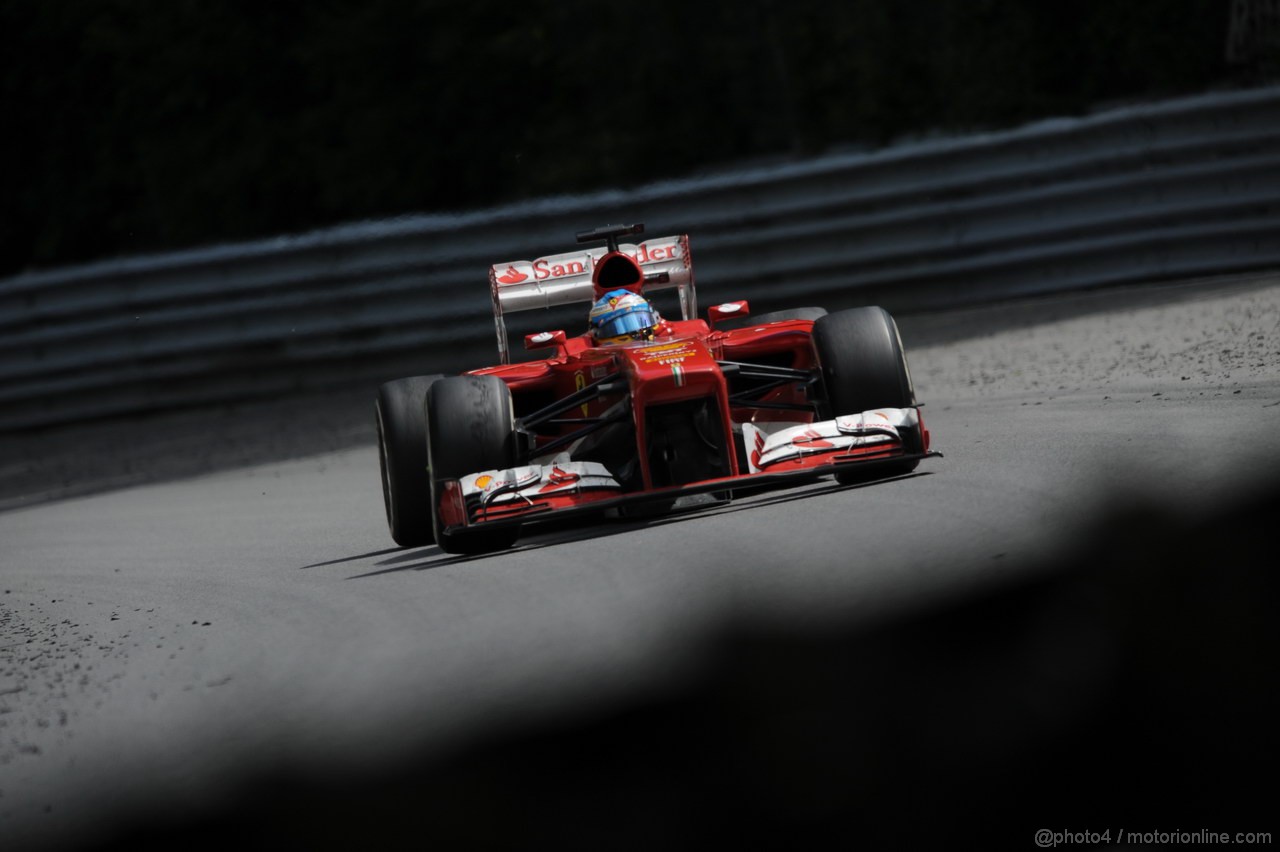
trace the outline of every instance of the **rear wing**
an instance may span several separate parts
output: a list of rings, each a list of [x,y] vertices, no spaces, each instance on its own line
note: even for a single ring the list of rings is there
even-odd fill
[[[498,346],[501,364],[511,363],[503,314],[580,302],[591,303],[594,299],[592,274],[595,264],[609,250],[604,245],[540,258],[530,261],[514,261],[492,265],[489,273]],[[677,289],[683,320],[695,318],[697,314],[696,296],[687,234],[646,240],[638,244],[620,244],[618,249],[637,260],[645,275],[644,292]]]

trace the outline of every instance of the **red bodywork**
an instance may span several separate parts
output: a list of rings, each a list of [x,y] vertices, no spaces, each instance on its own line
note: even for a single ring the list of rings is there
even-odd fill
[[[521,397],[537,391],[560,399],[617,370],[626,377],[635,412],[641,412],[651,405],[714,396],[731,447],[732,423],[769,420],[812,420],[812,414],[730,406],[727,382],[717,361],[751,362],[767,359],[776,364],[780,356],[792,369],[809,370],[817,367],[810,342],[811,320],[796,320],[724,332],[712,331],[704,320],[668,321],[669,335],[647,344],[597,347],[588,334],[566,339],[551,359],[479,369],[471,373],[497,375],[511,388],[519,417]],[[582,416],[599,416],[626,394],[621,392],[589,402],[580,412]],[[805,402],[794,386],[777,389],[762,398],[772,402]],[[636,417],[638,446],[643,446],[644,418]],[[558,434],[570,433],[576,427],[565,423]],[[541,444],[549,443],[554,436],[538,436]],[[733,475],[739,475],[735,458],[731,468]],[[681,378],[672,367],[680,367]],[[650,485],[646,467],[645,482]]]
[[[864,467],[928,455],[928,435],[916,409],[884,409],[891,416],[907,417],[921,438],[911,456],[896,429],[850,415],[830,421],[822,394],[811,319],[784,319],[740,326],[736,318],[750,315],[747,302],[729,302],[709,308],[707,320],[698,318],[689,242],[685,234],[619,245],[619,236],[642,233],[643,226],[608,226],[577,237],[608,240],[608,250],[586,249],[537,259],[494,264],[489,275],[501,365],[470,372],[500,378],[511,390],[519,457],[516,467],[439,482],[437,514],[447,531],[467,527],[521,523],[543,517],[650,501],[670,503],[679,497],[822,475],[853,465]],[[683,319],[666,321],[654,340],[618,345],[597,345],[589,334],[570,337],[560,330],[527,335],[525,348],[549,350],[546,360],[510,364],[504,313],[595,300],[619,288],[646,295],[655,290],[676,290]]]
[[[601,508],[610,505],[760,485],[800,475],[816,476],[851,463],[863,464],[877,458],[902,459],[903,446],[869,448],[842,453],[817,453],[796,459],[767,472],[749,473],[739,462],[739,446],[743,439],[735,424],[776,421],[813,422],[813,411],[759,407],[758,402],[798,405],[807,403],[805,391],[798,383],[787,384],[754,397],[750,406],[735,406],[730,399],[730,386],[720,362],[766,363],[803,371],[815,371],[817,364],[811,341],[812,320],[790,320],[724,331],[713,330],[705,320],[669,321],[664,335],[651,342],[618,346],[596,346],[589,335],[550,339],[548,347],[556,351],[546,360],[503,365],[470,371],[500,377],[511,389],[517,419],[550,400],[561,400],[615,374],[616,388],[560,414],[557,424],[536,431],[532,456],[628,399],[643,487],[623,495],[600,491],[558,492],[532,502],[510,503],[467,512],[458,489],[445,489],[440,516],[471,526],[524,520],[577,507]],[[645,412],[661,405],[705,399],[714,409],[726,454],[724,474],[705,479],[656,486],[646,450],[649,438]]]

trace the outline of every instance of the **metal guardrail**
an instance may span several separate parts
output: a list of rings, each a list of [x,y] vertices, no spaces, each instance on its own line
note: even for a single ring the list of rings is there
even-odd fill
[[[833,307],[874,303],[899,312],[1091,286],[1242,271],[1280,266],[1280,88],[1265,88],[1119,108],[1080,118],[1049,120],[1010,131],[936,140],[576,197],[551,198],[458,215],[411,216],[253,242],[26,273],[0,281],[0,432],[162,407],[199,404],[394,377],[393,365],[423,372],[452,371],[495,361],[487,270],[494,260],[551,253],[571,247],[575,231],[609,221],[645,221],[653,234],[689,233],[702,302],[745,297],[759,310],[807,303]]]

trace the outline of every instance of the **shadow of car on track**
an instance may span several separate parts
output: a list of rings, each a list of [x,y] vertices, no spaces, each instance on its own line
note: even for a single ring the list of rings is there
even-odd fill
[[[645,519],[591,517],[560,521],[547,521],[527,527],[514,547],[489,554],[449,556],[434,545],[408,550],[377,562],[378,569],[353,575],[347,579],[361,579],[404,571],[419,571],[470,562],[477,562],[503,558],[575,542],[607,538],[632,532],[738,512],[767,508],[800,500],[816,499],[823,496],[865,488],[889,482],[932,475],[927,470],[843,485],[828,479],[783,488],[753,488],[743,496],[727,501],[716,500],[676,508],[665,514]],[[398,552],[394,549],[333,560],[318,565],[333,565]]]

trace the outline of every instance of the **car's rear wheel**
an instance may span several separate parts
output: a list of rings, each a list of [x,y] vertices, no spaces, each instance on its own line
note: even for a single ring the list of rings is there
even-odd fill
[[[432,486],[432,514],[437,544],[446,552],[464,554],[484,553],[507,548],[514,544],[520,532],[516,526],[493,529],[471,529],[445,533],[439,515],[439,484],[441,480],[458,478],[481,471],[510,469],[516,465],[516,447],[512,401],[509,387],[496,376],[464,375],[442,379],[431,386],[426,399],[427,444]]]
[[[428,388],[442,377],[438,375],[401,378],[380,385],[375,405],[375,415],[384,503],[389,528],[393,540],[402,547],[430,545],[435,540],[431,510],[431,488],[428,468],[425,421],[425,401]]]
[[[881,307],[871,306],[839,311],[820,318],[814,323],[813,340],[822,375],[830,417],[856,413],[877,408],[906,408],[916,405],[914,388],[898,329],[891,315]],[[923,451],[923,441],[918,428],[901,430],[906,453],[917,454]],[[917,459],[874,469],[875,475],[908,473],[918,465]],[[857,482],[866,476],[855,469],[836,475],[840,482]]]
[[[809,320],[816,320],[828,313],[823,307],[800,307],[761,314],[756,316],[735,317],[721,321],[716,324],[716,330],[727,330],[755,326],[779,321],[800,319]]]

